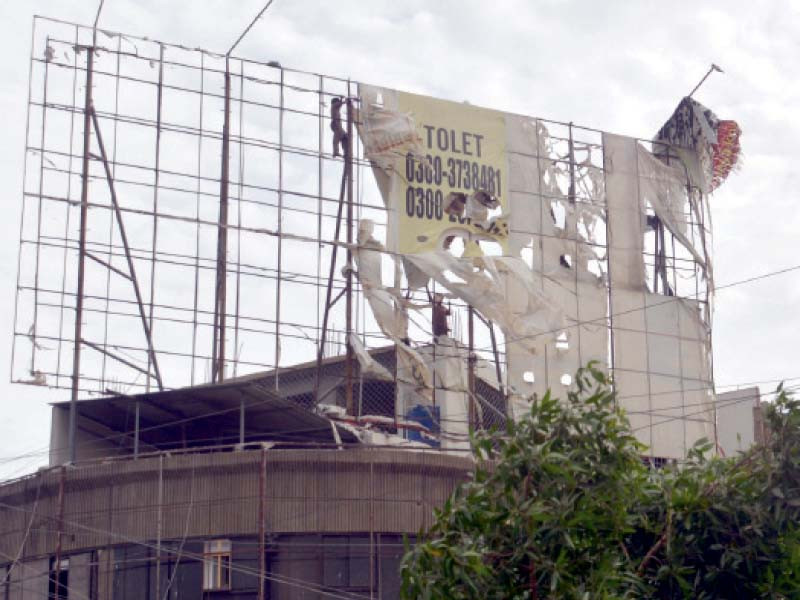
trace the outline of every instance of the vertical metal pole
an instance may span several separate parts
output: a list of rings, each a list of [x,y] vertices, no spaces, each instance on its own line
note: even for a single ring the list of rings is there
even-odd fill
[[[316,322],[317,330],[317,342],[321,339],[320,327],[321,311],[320,313],[321,293],[322,235],[323,203],[322,201],[323,189],[323,164],[324,120],[323,116],[324,94],[324,81],[322,75],[319,76],[318,107],[318,175],[317,188],[318,200],[317,205],[318,209],[317,220],[317,259],[316,290],[317,318]]]
[[[350,339],[352,328],[353,283],[352,278],[352,254],[351,247],[353,239],[353,120],[354,116],[352,103],[348,88],[347,111],[347,144],[346,153],[347,201],[347,226],[346,237],[348,246],[347,253],[346,304],[346,360],[345,367],[346,389],[346,412],[351,415],[355,414],[355,409],[353,395],[353,364],[354,354]]]
[[[159,470],[158,493],[157,526],[156,557],[156,567],[155,580],[156,598],[160,597],[161,567],[162,514],[163,498],[163,472],[164,454],[159,455]]]
[[[202,186],[202,153],[204,130],[204,97],[205,93],[204,84],[205,74],[204,53],[200,53],[200,80],[199,103],[199,127],[197,153],[197,182],[195,206],[197,222],[195,232],[194,294],[192,320],[193,327],[192,336],[191,384],[195,385],[195,373],[197,358],[196,354],[197,346],[198,314],[198,306],[200,262],[200,220],[201,210],[200,206]],[[216,323],[213,331],[216,333]]]
[[[470,305],[468,309],[468,375],[469,409],[468,426],[471,430],[476,428],[475,384],[475,366],[476,358],[474,354],[474,308]]]
[[[493,322],[487,320],[486,324],[489,330],[492,348],[495,364],[495,368],[498,384],[501,394],[505,396],[505,392],[502,378],[502,374],[496,337]]]
[[[84,129],[82,171],[82,181],[80,219],[78,276],[76,298],[76,307],[71,400],[70,404],[68,441],[69,451],[69,463],[75,463],[75,444],[77,409],[77,399],[79,391],[80,365],[85,267],[85,254],[88,212],[89,158],[90,148],[92,100],[92,82],[94,59],[94,49],[85,47],[87,55],[87,68],[84,113]]]
[[[241,287],[241,261],[242,239],[242,200],[244,193],[244,186],[243,182],[245,175],[244,165],[245,159],[245,149],[243,129],[244,101],[244,61],[240,61],[239,117],[238,130],[239,141],[238,146],[239,151],[238,160],[238,191],[236,201],[237,214],[236,221],[236,294],[234,318],[234,345],[233,368],[233,377],[237,376],[238,365],[240,354],[239,336]]]
[[[375,509],[374,505],[375,497],[374,466],[374,453],[370,452],[370,490],[369,535],[370,539],[369,548],[369,570],[370,592],[370,599],[373,600],[375,597],[376,579],[375,574],[376,561],[375,550]]]
[[[242,446],[245,441],[245,401],[243,396],[240,400],[240,411],[239,434],[239,442]]]
[[[574,228],[569,227],[569,223],[565,216],[565,226],[567,226],[567,240],[573,235],[574,241],[574,251],[571,263],[574,276],[575,296],[575,317],[577,324],[575,331],[575,336],[577,343],[578,366],[582,368],[583,364],[581,337],[581,300],[579,274],[579,261],[580,254],[578,230],[578,211],[575,210]],[[573,124],[570,121],[569,128],[569,145],[570,201],[574,206],[577,202],[576,193],[576,163]]]
[[[134,435],[134,458],[138,458],[139,452],[140,428],[140,404],[139,400],[136,400],[135,405],[135,412]]]
[[[342,175],[339,197],[335,229],[331,253],[331,258],[327,285],[325,305],[322,324],[318,346],[316,372],[314,394],[314,402],[315,406],[320,402],[319,394],[322,363],[324,354],[327,331],[327,327],[331,306],[332,288],[338,249],[342,216],[347,180],[347,169],[345,168]]]
[[[65,482],[66,467],[62,466],[60,472],[58,494],[58,500],[57,533],[57,537],[55,555],[55,581],[54,589],[56,589],[56,598],[61,597],[61,587],[59,583],[60,575],[60,568],[62,549],[62,537],[64,510]],[[66,590],[63,590],[66,596]]]
[[[274,382],[275,391],[279,391],[279,371],[281,346],[280,335],[281,300],[282,264],[282,229],[283,207],[283,139],[284,117],[284,71],[281,67],[280,75],[279,117],[278,128],[278,190],[277,259],[275,336],[274,353],[275,353]]]
[[[231,83],[229,57],[226,57],[224,92],[224,119],[223,124],[220,191],[220,198],[218,230],[216,278],[213,351],[212,352],[212,381],[220,382],[224,379],[225,357],[226,286],[227,278],[227,243],[229,168],[230,122],[230,105]]]
[[[152,337],[153,326],[154,306],[155,278],[157,251],[158,217],[158,202],[160,178],[160,160],[162,117],[163,81],[164,67],[164,46],[160,43],[159,68],[157,90],[156,134],[155,157],[154,185],[153,194],[153,221],[150,282],[150,296],[148,322],[148,327]],[[153,355],[148,352],[148,362],[147,371],[150,372]],[[151,377],[147,377],[146,390],[150,390]]]
[[[72,198],[73,162],[73,157],[77,157],[72,150],[74,146],[75,118],[78,112],[76,102],[77,96],[78,62],[79,58],[77,52],[73,52],[72,74],[72,89],[70,121],[69,146],[71,150],[68,157],[66,194],[66,198]],[[61,378],[62,345],[65,340],[64,329],[64,314],[65,310],[64,301],[66,291],[67,269],[69,251],[66,243],[64,242],[62,260],[62,271],[59,308],[58,333],[59,338],[56,353],[56,385],[60,384]],[[71,220],[71,203],[66,203],[64,219],[64,239],[68,239]],[[79,27],[75,26],[74,46],[77,47],[79,43]],[[27,157],[23,163],[23,173],[26,172]],[[14,350],[12,346],[12,373],[14,362]],[[29,124],[26,124],[26,140],[27,142]],[[16,323],[16,305],[15,301],[14,323]],[[105,380],[102,383],[105,390]],[[27,101],[30,105],[30,96]],[[19,286],[19,273],[17,283]],[[21,271],[18,265],[18,273]]]
[[[608,314],[607,325],[609,333],[609,366],[611,377],[611,387],[613,391],[617,391],[615,380],[615,335],[613,315],[613,299],[614,301],[612,271],[610,217],[607,195],[604,194],[605,200],[605,252],[607,279],[606,284],[606,294],[608,305]],[[605,155],[606,149],[603,145],[603,183],[604,191],[607,189],[606,184],[606,175],[608,162]],[[614,397],[614,404],[617,406],[616,394]]]
[[[34,284],[33,321],[31,332],[31,349],[30,372],[32,376],[36,368],[36,360],[37,340],[36,342],[39,302],[40,260],[42,236],[42,223],[44,175],[44,167],[46,148],[46,132],[48,99],[47,99],[49,67],[50,61],[46,60],[44,66],[44,87],[42,105],[42,126],[39,152],[40,156],[39,175],[37,217],[36,221],[37,225]],[[49,49],[51,39],[48,34],[46,44]]]
[[[259,498],[258,521],[259,543],[258,541],[259,555],[258,600],[265,600],[265,576],[266,568],[265,545],[265,500],[264,496],[265,490],[266,450],[262,448],[261,455],[261,461],[259,473]]]

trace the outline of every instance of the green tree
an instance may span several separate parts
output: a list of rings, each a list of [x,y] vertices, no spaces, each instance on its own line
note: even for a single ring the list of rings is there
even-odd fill
[[[800,404],[781,391],[766,415],[773,432],[771,442],[733,459],[709,458],[711,445],[701,441],[683,464],[652,469],[640,459],[645,448],[635,440],[624,414],[617,409],[605,375],[591,366],[579,371],[565,402],[548,394],[532,400],[529,414],[503,431],[483,432],[473,442],[477,462],[473,480],[459,487],[436,515],[435,523],[406,554],[402,567],[404,599],[446,599],[761,598],[800,598]]]

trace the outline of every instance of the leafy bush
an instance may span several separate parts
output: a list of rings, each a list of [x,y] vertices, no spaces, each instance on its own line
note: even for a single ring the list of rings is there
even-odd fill
[[[645,448],[634,438],[624,414],[616,407],[606,376],[591,365],[577,373],[574,388],[563,402],[548,394],[532,400],[529,414],[503,431],[483,432],[472,441],[477,461],[474,478],[460,487],[436,514],[435,523],[405,555],[402,566],[403,598],[433,600],[487,599],[722,598],[800,598],[800,404],[779,388],[778,398],[767,410],[766,417],[772,431],[770,443],[733,458],[709,458],[713,446],[706,441],[699,442],[684,463],[653,470],[640,458]]]

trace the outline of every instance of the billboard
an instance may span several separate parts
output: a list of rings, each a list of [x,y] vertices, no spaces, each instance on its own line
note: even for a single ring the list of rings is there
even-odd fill
[[[392,250],[404,254],[413,254],[445,248],[456,236],[463,239],[466,253],[480,253],[477,242],[497,242],[507,254],[508,227],[507,218],[509,193],[505,114],[464,103],[456,103],[399,91],[361,86],[362,110],[370,114],[371,130],[361,129],[368,156],[380,156],[384,171],[394,173],[384,195],[391,213],[395,215],[395,227],[390,229],[388,244]]]

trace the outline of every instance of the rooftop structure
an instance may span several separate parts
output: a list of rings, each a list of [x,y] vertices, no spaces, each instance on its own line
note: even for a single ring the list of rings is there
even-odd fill
[[[611,374],[619,401],[653,462],[681,459],[698,438],[718,439],[711,355],[713,272],[708,196],[736,165],[739,130],[687,96],[654,137],[639,140],[583,127],[432,98],[253,60],[53,20],[35,19],[12,378],[18,382],[69,390],[69,398],[54,405],[49,468],[0,487],[0,565],[5,562],[7,595],[105,598],[320,598],[397,597],[401,535],[417,533],[472,467],[469,435],[523,415],[535,394],[567,392],[577,369],[591,361]]]

